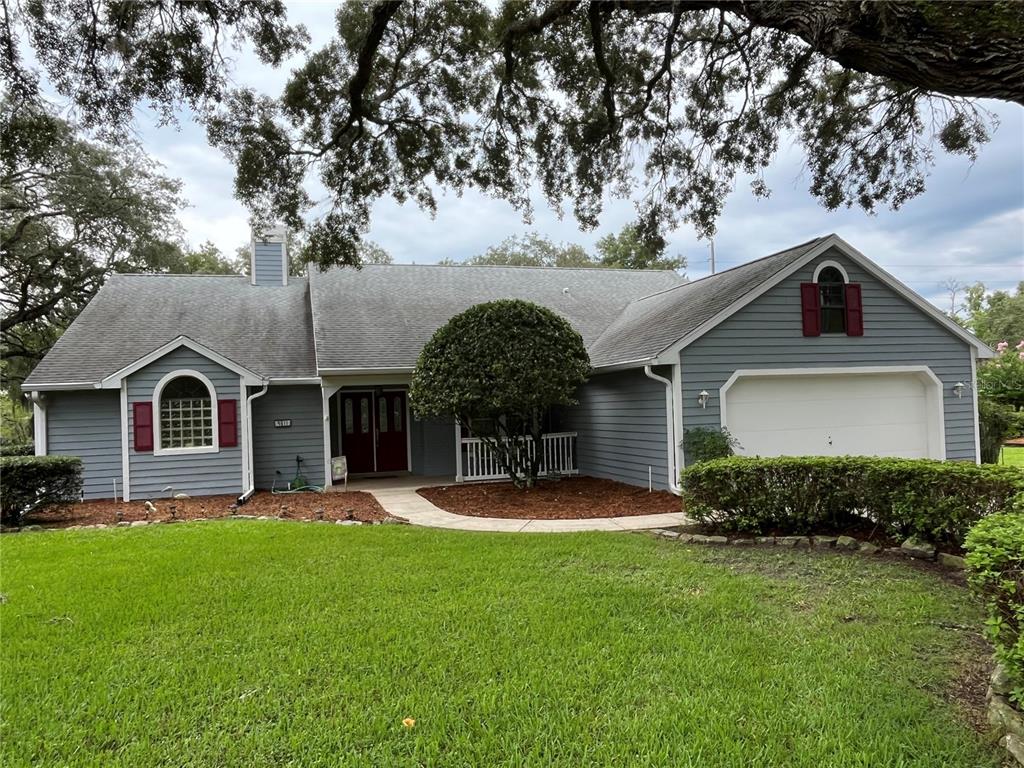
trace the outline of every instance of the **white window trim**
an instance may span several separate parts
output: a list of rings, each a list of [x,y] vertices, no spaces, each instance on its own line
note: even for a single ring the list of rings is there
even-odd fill
[[[185,455],[209,453],[219,453],[219,425],[218,400],[216,390],[209,378],[200,372],[192,369],[178,369],[165,374],[160,380],[154,390],[152,401],[153,414],[154,446],[153,455],[157,456],[176,455]],[[169,448],[161,448],[161,410],[160,403],[163,389],[171,380],[183,376],[189,376],[200,380],[207,388],[211,398],[212,430],[212,446]]]
[[[843,266],[835,260],[824,260],[818,264],[814,271],[813,275],[812,282],[817,283],[819,282],[819,276],[822,271],[829,267],[835,268],[842,276],[844,284],[849,284],[850,280],[848,274]]]
[[[926,407],[934,417],[930,420],[928,439],[929,458],[946,461],[946,451],[944,386],[942,381],[927,365],[823,367],[808,367],[765,369],[737,369],[719,390],[719,411],[721,427],[728,429],[727,406],[727,393],[740,379],[791,376],[842,376],[900,374],[916,374],[926,385]]]

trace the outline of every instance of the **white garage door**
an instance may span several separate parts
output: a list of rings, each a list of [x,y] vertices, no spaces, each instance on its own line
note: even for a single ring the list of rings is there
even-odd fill
[[[722,391],[723,422],[742,446],[736,451],[742,455],[778,456],[783,455],[868,455],[916,458],[944,458],[941,400],[941,388],[932,377],[923,372],[893,374],[845,373],[805,375],[740,375]]]

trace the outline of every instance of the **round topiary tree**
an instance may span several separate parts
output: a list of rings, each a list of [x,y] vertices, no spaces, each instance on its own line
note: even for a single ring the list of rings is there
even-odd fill
[[[493,428],[476,435],[490,447],[502,467],[517,486],[531,487],[537,479],[542,457],[540,450],[527,450],[528,445],[541,446],[543,414],[552,407],[575,404],[574,393],[590,373],[590,360],[581,337],[565,319],[549,309],[521,300],[499,300],[477,305],[450,319],[424,346],[412,376],[410,403],[417,418],[451,416],[468,425],[474,419],[488,419]]]

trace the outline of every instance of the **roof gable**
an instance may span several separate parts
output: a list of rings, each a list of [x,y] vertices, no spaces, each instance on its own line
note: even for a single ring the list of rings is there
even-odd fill
[[[785,264],[765,279],[736,296],[734,300],[662,350],[657,356],[659,363],[676,362],[681,350],[764,294],[830,249],[836,249],[898,295],[936,322],[952,335],[959,338],[974,348],[978,358],[991,358],[995,353],[976,337],[951,320],[937,308],[868,258],[862,253],[837,235],[831,234],[799,247],[803,251],[795,258],[785,259]],[[776,259],[789,252],[782,252],[767,259]],[[743,266],[748,267],[756,265],[756,261]]]
[[[100,389],[119,388],[123,380],[138,371],[174,351],[183,347],[191,350],[213,362],[237,374],[246,380],[246,385],[256,385],[262,383],[262,379],[259,375],[211,349],[185,336],[181,336],[157,348],[130,364],[102,379],[99,385]]]
[[[299,378],[316,376],[307,280],[293,277],[287,286],[253,286],[245,276],[176,275],[113,275],[25,381],[24,388],[89,388],[163,346],[183,336],[263,378]]]

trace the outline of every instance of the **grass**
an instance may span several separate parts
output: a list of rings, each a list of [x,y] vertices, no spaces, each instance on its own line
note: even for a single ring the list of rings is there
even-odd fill
[[[784,550],[705,550],[632,534],[500,535],[389,527],[357,528],[268,522],[224,521],[144,528],[12,535],[2,538],[0,763],[6,766],[525,766],[996,766],[999,752],[969,727],[949,693],[961,668],[985,655],[972,630],[982,619],[968,593],[936,576],[883,560]]]
[[[999,458],[999,463],[1012,466],[1024,467],[1024,446],[1003,446]]]

